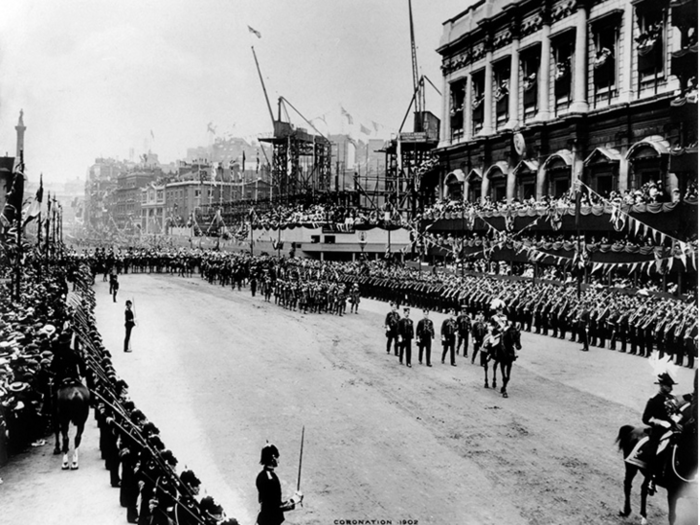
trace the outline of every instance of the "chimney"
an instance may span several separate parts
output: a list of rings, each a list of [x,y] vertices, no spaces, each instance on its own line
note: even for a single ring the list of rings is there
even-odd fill
[[[16,155],[18,158],[21,156],[24,149],[24,133],[26,129],[23,120],[23,110],[20,110],[19,118],[17,126],[15,126],[17,133],[17,150]]]

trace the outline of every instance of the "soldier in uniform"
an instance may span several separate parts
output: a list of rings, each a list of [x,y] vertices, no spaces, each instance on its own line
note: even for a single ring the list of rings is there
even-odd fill
[[[398,332],[400,317],[398,313],[396,304],[392,301],[391,306],[391,310],[386,316],[384,325],[386,337],[387,337],[386,350],[387,354],[390,354],[392,340],[394,344],[394,352],[395,356],[399,356],[398,345]]]
[[[431,360],[431,352],[432,340],[434,339],[435,333],[433,322],[429,317],[429,311],[427,308],[423,310],[424,316],[417,324],[416,334],[418,342],[419,356],[419,363],[422,364],[424,350],[425,350],[426,364],[428,367],[432,367]]]
[[[404,309],[404,317],[399,322],[399,337],[400,341],[399,352],[399,360],[402,365],[403,363],[403,358],[405,353],[407,367],[412,367],[411,360],[412,343],[415,333],[413,322],[410,318],[410,308],[406,307]]]
[[[279,525],[285,521],[284,512],[292,510],[303,501],[303,495],[297,491],[292,498],[283,502],[281,494],[281,485],[279,479],[274,471],[279,462],[279,452],[276,446],[267,443],[261,452],[260,464],[263,465],[263,469],[258,475],[256,479],[256,484],[260,506],[260,511],[257,517],[257,525]]]
[[[472,326],[473,344],[473,351],[472,356],[471,363],[474,364],[475,358],[479,352],[483,344],[487,331],[487,326],[485,322],[483,313],[479,312],[476,317],[475,321]]]
[[[449,317],[443,321],[441,328],[441,337],[443,348],[441,363],[444,364],[446,355],[449,349],[451,365],[456,367],[455,356],[455,345],[456,333],[458,328],[454,313],[452,310]]]
[[[471,321],[467,311],[466,305],[461,306],[461,313],[457,316],[458,336],[456,349],[456,353],[458,356],[461,346],[463,349],[463,356],[468,358],[468,351],[469,337],[471,330]]]
[[[588,302],[582,304],[577,314],[577,327],[579,335],[583,345],[582,351],[589,351],[589,345],[588,334],[590,318],[590,312]]]
[[[655,485],[654,481],[658,473],[659,466],[657,459],[657,448],[662,436],[668,431],[677,427],[676,422],[671,418],[668,405],[673,399],[671,393],[675,383],[668,373],[663,373],[657,376],[657,382],[654,384],[659,384],[659,392],[654,396],[648,400],[642,418],[643,424],[651,426],[650,440],[648,448],[649,454],[647,461],[653,478],[650,482],[649,492],[652,496],[655,491]]]

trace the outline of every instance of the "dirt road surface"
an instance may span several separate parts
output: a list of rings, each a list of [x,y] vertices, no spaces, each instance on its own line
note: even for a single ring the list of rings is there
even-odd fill
[[[639,424],[645,401],[656,392],[652,372],[645,359],[596,348],[585,354],[577,344],[523,332],[523,349],[513,371],[508,400],[483,385],[483,370],[460,356],[456,367],[440,364],[439,345],[434,345],[432,369],[418,364],[416,348],[411,369],[386,353],[382,326],[387,305],[363,299],[359,315],[299,314],[263,301],[262,297],[207,284],[197,277],[190,279],[160,275],[123,275],[118,303],[113,303],[104,282],[96,284],[98,328],[113,356],[118,373],[128,381],[132,400],[160,427],[163,440],[180,460],[179,467],[192,468],[202,480],[204,488],[244,525],[254,523],[258,508],[255,484],[260,450],[268,439],[281,450],[280,476],[284,495],[291,495],[296,486],[301,428],[306,427],[301,488],[305,495],[304,507],[287,514],[289,524],[332,524],[361,519],[426,524],[616,524],[637,522],[633,516],[621,519],[623,464],[614,442],[621,424]],[[135,299],[137,323],[133,333],[133,354],[122,353],[124,302],[128,298]],[[666,523],[665,490],[649,501],[650,523]],[[697,523],[697,493],[681,502],[678,510],[693,523]],[[677,394],[692,391],[693,370],[680,369]],[[633,510],[638,513],[640,477],[633,488]],[[438,326],[445,316],[435,313],[430,316]],[[114,508],[118,496],[105,487]],[[108,473],[102,470],[99,477],[108,488]],[[84,447],[96,448],[95,436]]]

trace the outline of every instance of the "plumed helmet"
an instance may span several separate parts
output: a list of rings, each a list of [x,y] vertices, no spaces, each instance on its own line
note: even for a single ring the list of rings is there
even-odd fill
[[[182,482],[190,486],[194,487],[198,486],[202,483],[192,470],[185,470],[180,474],[180,478]]]
[[[490,305],[491,310],[496,310],[503,309],[505,306],[505,302],[499,298],[493,299]]]
[[[276,446],[268,442],[261,450],[261,455],[260,464],[265,465],[269,465],[272,463],[272,459],[275,458],[275,459],[279,457],[279,452]]]

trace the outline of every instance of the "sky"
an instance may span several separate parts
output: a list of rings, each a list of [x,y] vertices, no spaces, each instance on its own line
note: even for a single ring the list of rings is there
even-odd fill
[[[0,22],[0,154],[15,154],[15,129],[20,109],[24,110],[26,167],[30,181],[43,172],[44,180],[59,182],[84,176],[96,157],[129,158],[131,148],[137,156],[151,149],[165,163],[185,157],[187,148],[208,144],[213,138],[209,123],[218,136],[240,136],[250,141],[272,132],[272,126],[251,50],[254,45],[275,115],[278,97],[284,97],[323,133],[352,133],[361,139],[360,124],[372,132],[369,138],[387,138],[397,131],[413,94],[408,6],[408,0],[60,0],[14,0],[5,4]],[[440,56],[436,52],[442,33],[442,23],[465,9],[472,0],[412,0],[419,70],[441,89]],[[426,108],[441,116],[441,97],[429,86],[426,91]],[[309,127],[289,109],[294,125]],[[262,34],[260,39],[248,30],[248,25]],[[343,110],[352,116],[353,124],[341,114]]]

